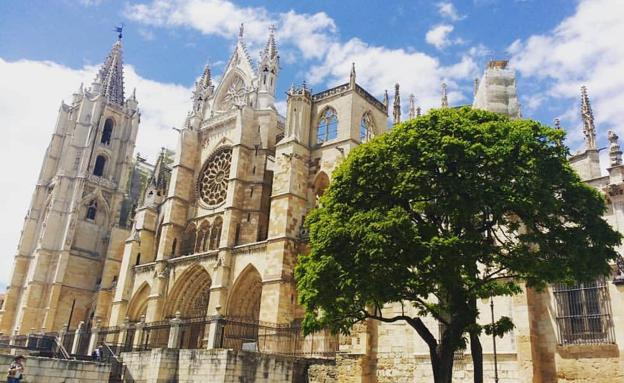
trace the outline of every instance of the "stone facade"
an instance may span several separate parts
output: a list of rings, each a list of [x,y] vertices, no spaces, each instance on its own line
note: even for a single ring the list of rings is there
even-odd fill
[[[257,66],[249,58],[242,31],[219,84],[214,86],[207,66],[196,85],[190,110],[180,130],[174,158],[164,151],[153,166],[131,161],[139,117],[135,95],[124,100],[120,41],[116,44],[91,89],[78,91],[71,105],[61,105],[59,120],[43,165],[15,259],[15,268],[1,315],[0,332],[25,333],[33,329],[57,330],[69,322],[70,327],[81,321],[97,335],[104,327],[122,329],[104,340],[146,348],[150,323],[172,324],[169,331],[152,350],[122,354],[130,376],[137,382],[181,381],[250,381],[293,382],[305,374],[311,382],[431,382],[428,348],[408,324],[367,322],[356,325],[350,336],[334,337],[324,333],[311,338],[290,332],[304,315],[297,301],[293,271],[298,254],[307,251],[307,235],[301,223],[330,183],[333,170],[356,146],[388,129],[388,99],[378,100],[357,84],[354,66],[348,82],[315,94],[304,85],[288,89],[285,118],[275,108],[275,89],[280,67],[276,41],[272,31]],[[499,382],[621,381],[624,377],[624,307],[622,285],[624,262],[619,262],[617,284],[608,281],[599,288],[583,288],[580,296],[552,289],[540,293],[527,289],[517,296],[494,298],[494,317],[509,316],[517,327],[496,343]],[[596,132],[586,90],[582,92],[582,111],[587,148],[569,159],[584,181],[601,191],[608,200],[605,216],[616,229],[624,232],[624,166],[616,134],[609,133],[609,167],[603,176],[596,145]],[[474,107],[520,117],[515,75],[505,61],[492,61],[475,87]],[[471,382],[473,370],[469,352],[456,353],[455,381]],[[563,320],[567,300],[576,297],[584,312],[601,318],[599,323],[585,316],[577,323]],[[482,337],[485,378],[493,381],[494,365],[492,338]],[[396,84],[392,121],[401,122],[399,88]],[[491,322],[489,301],[478,302],[482,323]],[[323,362],[276,355],[289,354],[326,357]],[[400,304],[383,307],[384,316],[402,312]],[[421,114],[410,96],[410,119]],[[422,318],[434,334],[439,324],[430,318]],[[297,337],[296,343],[281,342],[277,334]],[[589,342],[579,336],[578,326],[594,337]],[[238,334],[227,328],[228,321],[239,321]],[[105,156],[107,165],[96,171],[99,156]],[[181,325],[199,319],[201,329]],[[444,84],[441,107],[449,107]],[[110,125],[114,126],[108,138],[103,137]],[[242,347],[266,353],[244,352]]]
[[[25,369],[23,383],[36,383],[40,382],[53,383],[99,383],[108,381],[111,369],[110,365],[106,364],[73,360],[64,360],[43,358],[28,356],[24,364]],[[6,355],[0,354],[0,365],[8,367],[13,362],[14,355]]]
[[[119,273],[123,244],[129,233],[129,208],[138,196],[128,192],[136,178],[132,158],[140,117],[135,93],[124,99],[121,41],[116,41],[103,66],[89,89],[80,88],[74,95],[70,104],[62,103],[51,141],[45,154],[44,160],[24,223],[14,262],[14,268],[0,315],[0,332],[5,334],[24,333],[34,330],[57,331],[67,325],[73,328],[81,321],[89,323],[95,317],[107,317],[110,311],[110,294]]]

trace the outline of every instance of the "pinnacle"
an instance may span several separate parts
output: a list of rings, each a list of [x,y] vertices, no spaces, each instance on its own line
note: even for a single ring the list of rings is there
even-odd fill
[[[124,98],[123,62],[122,55],[122,47],[121,40],[117,40],[113,45],[101,68],[96,77],[96,81],[100,81],[102,86],[102,95],[106,97],[109,102],[123,106]]]

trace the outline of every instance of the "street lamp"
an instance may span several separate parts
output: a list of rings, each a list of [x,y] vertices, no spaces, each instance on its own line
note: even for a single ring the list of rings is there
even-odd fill
[[[494,379],[495,383],[499,382],[498,376],[497,361],[496,336],[495,326],[494,315],[494,308],[493,295],[491,295],[490,300],[491,317],[492,333],[493,350],[494,360]]]

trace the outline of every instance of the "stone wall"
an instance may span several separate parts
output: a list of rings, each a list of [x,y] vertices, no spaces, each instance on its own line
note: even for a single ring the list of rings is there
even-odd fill
[[[198,349],[194,350],[188,349],[177,350],[171,349],[155,349],[150,351],[123,353],[123,362],[127,366],[124,381],[139,383],[156,383],[175,382],[180,383],[205,382],[234,383],[293,383],[306,382],[305,373],[307,365],[314,364],[310,369],[316,376],[320,376],[320,371],[325,367],[318,367],[330,363],[320,360],[303,360],[291,357],[263,354],[251,352],[216,349],[212,350]],[[335,379],[311,380],[309,382],[322,383],[335,382]]]
[[[109,364],[98,363],[85,361],[53,359],[28,356],[25,363],[25,367],[23,383],[37,383],[41,382],[52,383],[96,383],[107,382],[109,378],[111,368]],[[2,366],[2,380],[10,364],[13,360],[14,356],[10,355],[0,354],[0,366]]]

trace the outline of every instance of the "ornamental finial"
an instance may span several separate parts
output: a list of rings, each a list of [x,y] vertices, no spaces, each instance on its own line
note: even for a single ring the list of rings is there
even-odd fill
[[[441,107],[444,108],[448,108],[448,103],[447,88],[447,84],[443,82],[441,86],[442,93],[441,102]]]
[[[401,106],[399,89],[399,85],[397,82],[395,85],[395,92],[393,106],[393,114],[394,124],[397,124],[401,122]]]
[[[355,64],[356,63],[352,62],[352,66],[350,74],[350,87],[353,88],[355,87],[356,73],[355,68]]]
[[[554,127],[557,129],[561,129],[561,125],[560,120],[559,118],[555,118],[554,121]]]
[[[412,119],[416,117],[415,98],[416,97],[412,94],[410,94],[409,99],[409,119]]]
[[[581,88],[581,115],[583,123],[583,132],[585,136],[586,150],[596,150],[596,134],[594,122],[594,118],[588,95],[586,86],[584,84]]]
[[[244,34],[244,23],[241,23],[239,29],[239,39],[242,39]]]
[[[388,92],[386,89],[384,92],[383,104],[386,108],[386,112],[387,111],[389,104],[389,99]]]
[[[615,166],[622,165],[622,151],[619,145],[618,139],[619,139],[618,135],[614,131],[608,130],[609,150],[610,164],[612,167]]]

